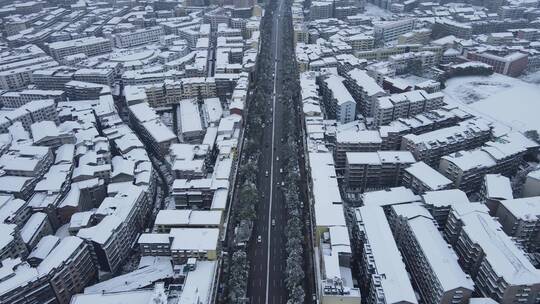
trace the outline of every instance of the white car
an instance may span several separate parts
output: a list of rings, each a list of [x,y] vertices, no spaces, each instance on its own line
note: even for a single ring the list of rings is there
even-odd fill
[[[257,242],[260,243],[262,242],[262,239],[260,235],[259,235],[257,239]]]
[[[275,226],[275,219],[272,219],[271,224],[273,226]]]

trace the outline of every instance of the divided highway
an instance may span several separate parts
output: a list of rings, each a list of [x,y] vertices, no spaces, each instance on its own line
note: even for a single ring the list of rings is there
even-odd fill
[[[286,148],[282,141],[286,131],[282,127],[283,112],[287,108],[278,100],[282,87],[280,77],[281,71],[287,67],[282,67],[282,40],[283,26],[287,26],[287,22],[282,22],[284,13],[283,6],[283,0],[274,0],[278,1],[276,10],[273,17],[271,46],[274,63],[273,76],[273,91],[271,109],[266,115],[263,136],[261,163],[258,174],[260,201],[257,211],[257,219],[254,224],[253,239],[248,250],[250,265],[250,270],[248,286],[248,296],[250,304],[281,304],[287,302],[287,289],[285,285],[285,273],[286,259],[284,231],[287,220],[283,194],[281,190],[282,175],[279,169],[285,169],[280,167],[280,158]],[[269,71],[258,71],[264,73]],[[264,45],[260,47],[270,47]]]

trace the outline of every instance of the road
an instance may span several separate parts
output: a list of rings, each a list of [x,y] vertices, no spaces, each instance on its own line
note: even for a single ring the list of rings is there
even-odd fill
[[[261,205],[257,208],[257,219],[254,226],[254,241],[250,242],[248,250],[250,265],[250,270],[247,294],[251,304],[281,304],[287,302],[287,290],[285,284],[285,264],[286,259],[284,230],[287,219],[282,192],[280,186],[282,178],[279,158],[284,154],[285,148],[281,141],[285,134],[282,121],[285,107],[278,99],[283,86],[280,80],[280,72],[284,68],[280,59],[282,55],[282,27],[287,23],[283,22],[283,0],[275,0],[279,2],[273,17],[272,28],[272,53],[274,59],[273,80],[273,92],[271,110],[265,117],[265,127],[263,133],[263,145],[261,149],[262,153],[258,187]],[[261,241],[256,241],[259,236]],[[276,225],[272,225],[273,219]]]

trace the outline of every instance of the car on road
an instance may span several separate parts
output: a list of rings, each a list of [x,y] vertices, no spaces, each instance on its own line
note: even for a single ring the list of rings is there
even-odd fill
[[[257,242],[260,243],[262,242],[262,239],[260,234],[257,238]]]
[[[275,227],[275,219],[272,219],[271,223],[273,227],[274,225]]]
[[[265,176],[268,177],[269,176],[269,172],[267,171],[265,171]]]
[[[279,156],[277,156],[276,159],[276,161],[279,161]]]
[[[283,173],[283,168],[280,168],[280,173]]]

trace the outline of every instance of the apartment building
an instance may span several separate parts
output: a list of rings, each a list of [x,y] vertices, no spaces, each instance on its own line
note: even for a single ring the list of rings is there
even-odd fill
[[[442,157],[439,164],[439,172],[448,178],[453,181],[453,186],[469,193],[477,191],[481,188],[485,174],[500,174],[506,176],[512,176],[517,170],[528,149],[519,144],[514,142],[498,140],[498,141],[488,142],[480,148],[473,150],[456,152]]]
[[[12,49],[9,51],[4,52],[0,61],[0,89],[7,90],[20,89],[26,86],[32,82],[31,76],[33,71],[53,67],[59,65],[56,61],[41,50],[38,46],[29,44],[21,47]]]
[[[405,53],[392,55],[388,58],[391,68],[395,70],[397,75],[411,72],[422,73],[433,67],[438,63],[440,58],[439,54],[433,51],[426,51],[410,52]]]
[[[496,210],[494,215],[500,223],[505,233],[509,236],[517,240],[520,245],[529,253],[534,253],[539,251],[540,247],[540,197],[530,197],[524,198],[502,200],[498,201]]]
[[[422,195],[422,202],[424,207],[430,212],[437,224],[439,228],[439,230],[443,230],[446,225],[448,217],[453,205],[460,204],[464,204],[466,205],[470,203],[466,193],[458,189],[446,189],[448,190],[429,191]]]
[[[194,258],[203,261],[207,260],[212,261],[218,258],[217,254],[219,237],[219,228],[173,228],[167,233],[143,233],[139,238],[138,242],[142,255],[159,256],[171,256],[173,264],[185,264],[189,259]]]
[[[400,185],[403,177],[403,172],[407,167],[415,162],[413,155],[407,151],[379,151],[375,152],[350,152],[346,153],[346,162],[345,177],[344,181],[348,191],[355,192],[361,192],[388,187],[395,187]]]
[[[528,54],[519,52],[515,52],[508,54],[504,55],[500,55],[487,52],[476,52],[472,51],[467,53],[467,58],[474,61],[479,61],[488,64],[493,67],[494,72],[514,77],[521,75],[528,67]]]
[[[361,130],[358,128],[353,127],[351,128],[346,128],[338,129],[336,133],[336,142],[334,151],[335,167],[338,172],[343,172],[346,167],[346,152],[374,152],[382,150],[382,139],[378,131],[372,130]]]
[[[49,43],[47,46],[50,55],[56,60],[60,60],[67,56],[82,53],[88,56],[93,56],[105,53],[112,52],[112,44],[110,40],[102,37],[85,37],[79,39]]]
[[[398,37],[398,44],[419,44],[426,45],[430,42],[431,38],[432,31],[430,29],[426,28],[422,28],[422,29],[413,30],[407,33],[403,34]]]
[[[166,126],[162,123],[159,117],[153,109],[146,103],[141,103],[129,106],[129,116],[130,122],[134,129],[138,131],[142,140],[149,149],[158,156],[162,157],[168,153],[170,145],[177,142],[178,139],[174,133]]]
[[[473,33],[473,29],[470,25],[452,20],[447,18],[437,18],[435,22],[433,29],[433,34],[437,38],[443,37],[445,36],[452,35],[459,38],[466,39],[470,39]]]
[[[417,194],[421,194],[430,191],[437,191],[452,188],[453,182],[437,171],[423,162],[421,161],[412,164],[406,168],[404,170],[402,177],[401,185],[409,188]]]
[[[360,281],[362,292],[367,304],[414,303],[418,303],[414,290],[412,286],[401,254],[393,237],[392,232],[382,207],[378,206],[365,206],[356,209],[355,212],[359,234],[355,238],[359,241],[361,253],[360,268]]]
[[[3,260],[0,270],[2,271],[4,280],[0,281],[0,301],[3,303],[52,303],[56,302],[56,298],[55,293],[52,287],[49,283],[49,278],[46,276],[40,276],[36,268],[32,267],[26,262],[22,262],[20,258],[15,259],[9,259]]]
[[[228,180],[220,180],[213,178],[201,178],[199,179],[194,179],[190,180],[184,179],[177,179],[173,182],[172,189],[172,196],[174,199],[176,209],[191,209],[195,207],[198,209],[209,209],[213,201],[214,193],[221,189],[229,189],[229,184]]]
[[[73,236],[67,236],[61,240],[58,244],[37,267],[37,271],[42,274],[48,274],[50,284],[56,296],[57,303],[62,304],[69,304],[72,296],[83,291],[85,287],[97,281],[97,268],[94,264],[87,244],[80,238]]]
[[[410,203],[412,204],[392,205],[389,217],[389,222],[398,247],[403,255],[408,269],[424,303],[435,304],[448,304],[469,303],[469,299],[474,291],[474,284],[471,278],[461,268],[458,263],[458,257],[445,241],[436,226],[434,220],[428,210],[418,203]]]
[[[33,177],[37,178],[45,174],[54,161],[54,155],[49,147],[41,146],[14,146],[0,157],[0,167],[4,172],[5,175],[16,176]]]
[[[400,36],[413,30],[415,22],[415,19],[402,19],[404,20],[386,21],[380,21],[374,23],[374,35],[376,39],[383,42],[387,42],[397,40]]]
[[[154,223],[154,230],[159,233],[168,233],[175,228],[220,228],[223,220],[222,216],[223,212],[220,210],[201,210],[184,209],[180,210],[160,210],[157,214]]]
[[[83,228],[78,231],[77,236],[85,240],[89,246],[93,261],[98,266],[100,270],[113,272],[117,271],[130,254],[132,246],[136,241],[138,234],[142,231],[144,223],[150,209],[149,198],[149,194],[141,187],[133,185],[123,185],[121,190],[112,196],[105,198],[96,211],[92,216],[92,221],[98,223],[90,227]]]
[[[461,204],[452,206],[444,231],[445,238],[452,246],[458,255],[460,264],[463,270],[473,278],[477,290],[482,296],[491,298],[500,303],[538,303],[540,299],[540,271],[533,266],[524,253],[503,230],[499,222],[488,214],[488,210],[485,205],[477,203]]]
[[[347,73],[344,77],[346,78],[344,83],[358,105],[359,112],[365,116],[369,117],[373,116],[375,101],[376,103],[377,98],[387,95],[387,94],[377,83],[374,78],[370,77],[366,71],[355,68]]]
[[[153,42],[158,42],[165,33],[163,27],[159,26],[154,26],[146,28],[133,30],[134,31],[122,32],[118,33],[113,36],[115,46],[119,48],[128,48]]]
[[[107,85],[111,87],[114,85],[114,81],[115,73],[114,69],[94,69],[86,68],[84,69],[80,69],[76,70],[73,74],[73,80],[84,82],[94,83],[98,84]]]
[[[374,124],[378,126],[381,125],[386,125],[399,118],[406,118],[428,111],[438,109],[444,105],[444,96],[441,92],[429,93],[423,90],[416,90],[413,91],[381,97],[377,98],[374,109]]]
[[[309,19],[311,20],[324,19],[331,18],[333,15],[333,6],[334,8],[333,2],[329,1],[314,1],[311,3],[310,10]]]
[[[64,101],[66,98],[65,92],[60,90],[43,90],[28,89],[20,91],[7,91],[0,95],[0,104],[7,108],[18,108],[34,100],[42,100],[51,99],[56,103],[60,101]]]
[[[14,259],[18,258],[22,259],[28,257],[28,250],[20,235],[20,229],[14,224],[8,224],[0,223],[0,233],[5,239],[0,248],[0,260],[4,260],[8,258]]]
[[[75,68],[64,66],[55,66],[55,67],[39,69],[32,72],[31,78],[33,83],[39,88],[43,90],[65,90],[65,84],[73,80],[73,75],[77,69]]]
[[[344,85],[344,78],[333,74],[324,76],[319,80],[322,97],[329,118],[336,119],[339,123],[344,124],[352,121],[355,119],[356,109],[356,103],[352,96]]]
[[[0,283],[0,302],[5,303],[48,303],[69,304],[72,296],[83,291],[85,287],[97,281],[97,270],[91,259],[87,246],[79,237],[67,236],[54,245],[37,267],[33,267],[19,259],[9,259],[3,260],[1,270],[5,275]]]
[[[354,51],[363,51],[370,50],[374,48],[374,43],[375,39],[372,35],[368,35],[363,33],[359,34],[358,34],[346,37],[344,40],[348,44],[352,47]]]
[[[408,134],[402,137],[401,149],[410,151],[414,155],[416,160],[423,161],[427,164],[433,167],[438,165],[440,158],[448,154],[463,150],[476,148],[482,145],[491,138],[491,128],[489,124],[482,120],[478,119],[471,119],[457,124],[457,125],[417,135],[415,134]]]

